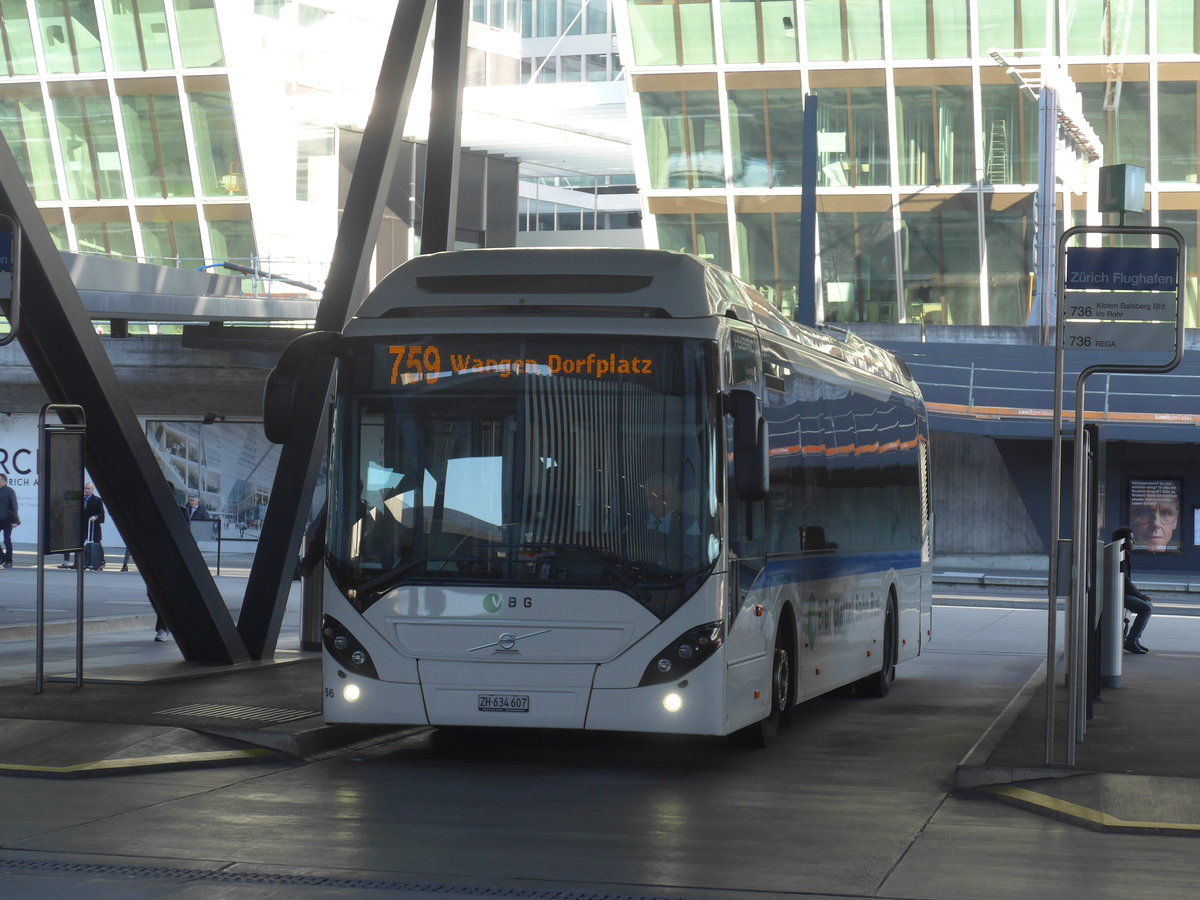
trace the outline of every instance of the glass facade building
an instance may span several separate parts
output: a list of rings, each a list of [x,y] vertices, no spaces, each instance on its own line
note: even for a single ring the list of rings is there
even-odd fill
[[[193,267],[215,260],[254,260],[258,255],[235,107],[236,94],[228,71],[219,22],[219,0],[0,0],[0,32],[6,69],[0,74],[0,129],[16,159],[60,249]]]
[[[1128,215],[1125,222],[1178,228],[1188,242],[1188,326],[1197,326],[1198,110],[1200,106],[1200,3],[1189,0],[735,0],[621,0],[614,8],[635,118],[634,143],[648,245],[699,253],[739,274],[790,314],[797,300],[804,95],[817,98],[816,193],[821,313],[825,321],[992,326],[1026,325],[1034,302],[1034,200],[1038,178],[1037,101],[989,54],[998,49],[1008,60],[1055,58],[1079,90],[1085,117],[1105,148],[1101,164],[1131,164],[1146,168],[1146,213]],[[1087,197],[1059,188],[1059,228],[1084,223]]]

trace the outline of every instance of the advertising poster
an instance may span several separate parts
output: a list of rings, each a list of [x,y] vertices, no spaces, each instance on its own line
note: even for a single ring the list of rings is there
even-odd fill
[[[1180,533],[1180,504],[1182,496],[1182,479],[1131,479],[1129,483],[1129,525],[1133,532],[1133,550],[1153,552],[1181,552],[1182,537]]]
[[[145,430],[153,452],[181,508],[186,506],[190,497],[197,497],[204,519],[213,521],[211,539],[219,527],[223,539],[257,540],[275,476],[281,447],[267,442],[260,422],[202,424],[194,421],[146,420]],[[193,532],[200,540],[201,532],[194,528]]]
[[[16,493],[21,524],[13,529],[12,540],[16,546],[36,547],[38,538],[38,440],[37,415],[0,415],[0,472],[7,476],[9,485]]]
[[[261,423],[251,422],[202,424],[196,421],[143,420],[144,430],[166,480],[171,484],[178,506],[185,506],[191,493],[197,495],[211,519],[222,529],[222,539],[257,540],[278,463],[280,448],[266,441]],[[27,549],[37,547],[38,523],[38,415],[0,415],[0,471],[8,476],[10,486],[16,491],[22,524],[12,531],[14,545]],[[125,542],[110,518],[104,532],[106,551],[124,550]],[[108,508],[110,499],[100,495]],[[85,471],[84,482],[92,479]]]

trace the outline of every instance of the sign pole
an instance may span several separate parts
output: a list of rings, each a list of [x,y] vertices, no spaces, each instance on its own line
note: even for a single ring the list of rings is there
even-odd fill
[[[44,689],[45,609],[45,556],[50,553],[76,553],[77,588],[76,657],[76,687],[83,685],[83,574],[80,535],[83,507],[84,450],[86,429],[84,410],[80,405],[46,403],[39,413],[38,431],[39,435],[38,456],[39,475],[38,494],[39,521],[37,546],[35,692],[41,694]],[[48,425],[46,416],[51,410],[73,412],[79,424]]]
[[[1064,356],[1067,349],[1085,352],[1101,361],[1082,368],[1076,382],[1074,419],[1074,457],[1071,582],[1064,622],[1068,692],[1067,765],[1075,765],[1075,745],[1083,738],[1086,691],[1086,592],[1087,564],[1096,536],[1089,532],[1086,436],[1086,380],[1091,374],[1116,372],[1149,374],[1172,371],[1182,360],[1184,341],[1184,306],[1181,291],[1186,270],[1186,245],[1179,231],[1166,227],[1080,226],[1066,230],[1059,241],[1058,297],[1052,466],[1052,542],[1057,544],[1061,526],[1061,483]],[[1054,554],[1050,559],[1046,713],[1046,764],[1054,764],[1056,617],[1058,563]],[[1174,241],[1176,247],[1067,247],[1076,236],[1137,234]],[[1161,363],[1122,362],[1121,353],[1136,352],[1141,359],[1170,352],[1169,360]]]

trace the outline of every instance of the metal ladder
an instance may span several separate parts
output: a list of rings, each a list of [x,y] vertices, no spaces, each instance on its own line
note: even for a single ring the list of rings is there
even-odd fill
[[[1007,132],[1007,122],[1003,119],[997,119],[992,122],[990,134],[986,170],[987,181],[991,183],[1005,183],[1010,181]]]

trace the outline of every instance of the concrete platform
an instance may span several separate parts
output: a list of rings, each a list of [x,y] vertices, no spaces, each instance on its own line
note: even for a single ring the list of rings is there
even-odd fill
[[[1054,764],[1047,764],[1047,735],[1045,666],[1036,674],[958,768],[955,781],[957,790],[990,798],[1097,831],[1200,836],[1200,653],[1170,651],[1124,656],[1121,687],[1104,690],[1092,710],[1083,741],[1075,745],[1075,766],[1065,765],[1067,703],[1060,662],[1055,690]],[[1161,632],[1172,625],[1169,618],[1151,622]]]

